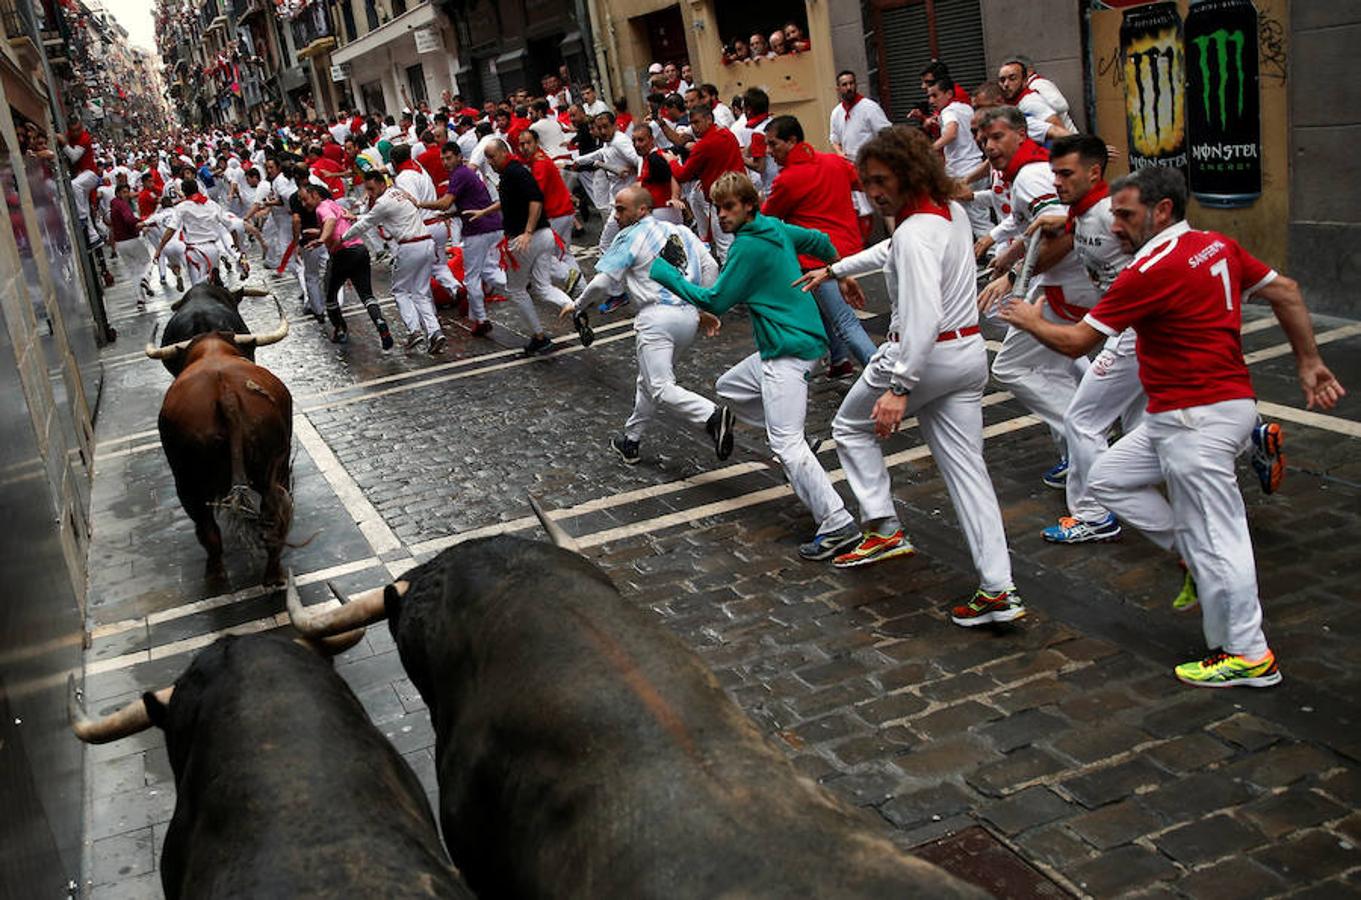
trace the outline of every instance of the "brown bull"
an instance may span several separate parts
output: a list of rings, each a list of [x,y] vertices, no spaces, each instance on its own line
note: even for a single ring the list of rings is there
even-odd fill
[[[156,360],[178,355],[185,364],[165,395],[158,421],[161,442],[171,468],[180,502],[195,525],[197,539],[208,553],[206,572],[209,578],[225,577],[221,532],[213,512],[220,508],[236,519],[253,521],[267,553],[264,584],[276,584],[284,581],[280,559],[291,523],[290,466],[292,404],[290,392],[271,372],[243,357],[244,350],[277,342],[287,334],[288,324],[280,307],[280,326],[268,334],[212,332],[160,348],[148,345],[145,353]]]

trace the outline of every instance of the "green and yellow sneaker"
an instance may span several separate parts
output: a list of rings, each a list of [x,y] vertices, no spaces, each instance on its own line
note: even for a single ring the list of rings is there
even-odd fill
[[[1185,573],[1182,589],[1172,602],[1172,608],[1176,611],[1182,611],[1198,605],[1198,596],[1195,581],[1189,569]]]
[[[1219,688],[1244,686],[1249,687],[1268,687],[1280,683],[1282,678],[1273,653],[1269,652],[1259,660],[1251,661],[1240,656],[1218,651],[1202,660],[1184,663],[1175,667],[1175,675],[1181,681],[1187,684],[1200,687]]]

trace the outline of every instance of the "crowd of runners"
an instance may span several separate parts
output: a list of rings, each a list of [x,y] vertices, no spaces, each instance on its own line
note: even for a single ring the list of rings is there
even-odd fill
[[[713,85],[692,83],[689,66],[653,66],[646,112],[603,102],[593,87],[548,75],[538,96],[524,90],[474,109],[455,96],[445,106],[187,135],[125,147],[98,146],[77,119],[48,156],[64,158],[90,243],[126,259],[142,303],[159,289],[248,277],[253,255],[339,345],[351,340],[344,310],[346,287],[359,300],[382,348],[439,354],[447,347],[435,297],[467,304],[457,324],[480,339],[494,331],[489,300],[509,299],[533,357],[554,351],[540,312],[571,320],[583,346],[593,342],[591,316],[633,309],[638,373],[633,411],[609,445],[625,464],[639,464],[644,436],[660,413],[707,433],[719,461],[730,456],[737,422],[764,431],[772,454],[813,519],[799,555],[840,569],[878,564],[916,552],[895,508],[882,441],[913,418],[944,481],[979,576],[978,590],[948,613],[961,627],[1010,621],[1026,614],[1013,579],[1004,522],[983,455],[983,395],[990,378],[1049,426],[1057,461],[1037,478],[1066,494],[1068,513],[1042,535],[1061,544],[1101,544],[1132,528],[1179,557],[1186,573],[1174,608],[1200,606],[1208,654],[1176,667],[1177,678],[1199,686],[1269,686],[1282,678],[1263,632],[1253,553],[1234,460],[1246,451],[1265,491],[1275,491],[1284,471],[1281,426],[1259,419],[1240,337],[1242,303],[1252,298],[1270,304],[1294,352],[1307,406],[1331,409],[1345,392],[1320,358],[1300,288],[1227,236],[1188,224],[1186,179],[1176,169],[1144,168],[1107,184],[1112,150],[1101,137],[1078,131],[1062,93],[1023,57],[1013,57],[984,85],[960,86],[938,60],[920,72],[928,114],[897,124],[843,71],[829,123],[773,114],[767,93],[756,87],[725,101]],[[755,350],[718,376],[711,390],[677,384],[674,360],[739,304],[750,320]],[[808,383],[815,373],[851,381],[830,428],[855,507],[848,508],[806,437]],[[883,341],[870,339],[857,312],[866,303],[859,279],[882,271],[891,308]],[[572,243],[593,215],[602,218],[593,277],[584,277]],[[372,266],[389,266],[401,333],[386,321],[373,289]],[[979,324],[988,316],[1007,328],[991,364]]]

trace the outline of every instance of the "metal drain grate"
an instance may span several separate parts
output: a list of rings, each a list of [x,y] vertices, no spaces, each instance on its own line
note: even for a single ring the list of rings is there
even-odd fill
[[[1062,898],[1069,896],[1068,892],[1038,871],[981,826],[973,826],[957,833],[914,848],[912,854],[936,865],[963,880],[983,888],[995,896],[1015,900]]]

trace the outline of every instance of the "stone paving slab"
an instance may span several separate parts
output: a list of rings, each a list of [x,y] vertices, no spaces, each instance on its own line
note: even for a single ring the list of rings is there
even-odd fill
[[[1355,437],[1287,422],[1289,474],[1281,493],[1264,498],[1245,464],[1239,470],[1258,558],[1267,629],[1287,680],[1272,692],[1198,692],[1175,683],[1169,667],[1202,651],[1198,616],[1172,614],[1167,603],[1181,581],[1175,560],[1136,536],[1100,548],[1047,546],[1037,532],[1061,513],[1062,495],[1039,484],[1055,453],[1043,428],[1027,427],[990,439],[985,454],[1004,509],[1017,580],[1032,613],[1012,626],[970,631],[949,625],[944,608],[976,583],[953,512],[928,455],[894,468],[895,495],[920,555],[848,573],[804,562],[794,552],[810,523],[790,497],[692,517],[688,511],[781,486],[759,435],[744,429],[730,465],[749,465],[734,477],[678,487],[572,517],[565,525],[580,536],[636,525],[640,532],[590,545],[587,552],[624,592],[696,648],[732,696],[802,771],[870,814],[901,847],[916,848],[979,825],[1062,890],[1094,896],[1351,896],[1361,877],[1361,736],[1357,692],[1361,668],[1350,575],[1361,530],[1361,474]],[[338,349],[301,321],[289,339],[261,356],[299,395],[316,398],[307,418],[402,546],[378,555],[306,452],[296,453],[300,531],[325,523],[323,535],[287,558],[300,573],[360,560],[336,580],[347,590],[374,586],[387,577],[376,556],[402,570],[419,545],[525,517],[529,490],[560,511],[624,492],[642,492],[719,469],[703,434],[662,422],[644,443],[642,465],[624,468],[602,446],[629,411],[634,375],[631,338],[511,367],[501,351],[519,338],[507,329],[497,345],[451,331],[451,352],[442,359],[379,353],[362,335]],[[150,429],[168,376],[130,355],[150,333],[155,316],[116,309],[122,341],[105,351],[114,376],[101,407],[91,572],[92,628],[170,611],[190,601],[223,599],[201,580],[202,555],[177,504],[158,448],[111,455],[156,438],[119,439]],[[95,897],[156,896],[159,853],[174,797],[160,734],[149,732],[88,752],[89,880]],[[231,588],[248,590],[206,610],[96,636],[87,662],[111,667],[86,679],[90,706],[103,712],[174,679],[193,652],[137,661],[137,652],[266,620],[284,609],[279,593],[250,592],[254,562],[233,552]],[[337,669],[434,798],[433,738],[423,704],[404,674],[386,629],[379,626],[337,661]],[[708,393],[716,376],[751,350],[749,325],[736,315],[716,340],[701,340],[676,369],[681,382]],[[1254,381],[1264,401],[1300,406],[1288,356],[1253,364]],[[810,388],[809,434],[822,435],[848,383],[816,379]],[[1345,381],[1361,389],[1361,337],[1329,343],[1324,354]],[[1260,328],[1243,339],[1249,354],[1282,344],[1279,328]],[[984,411],[990,426],[1025,416],[1018,404],[1004,399]],[[888,442],[889,453],[913,450],[921,437],[909,429]],[[301,587],[305,604],[327,599],[321,580]],[[268,325],[270,308],[250,306],[247,321]],[[884,310],[883,289],[871,283],[871,311]],[[670,528],[647,525],[673,512],[687,514]],[[1338,415],[1360,419],[1351,400]],[[1349,323],[1320,319],[1320,332]],[[516,327],[504,306],[492,314]]]

